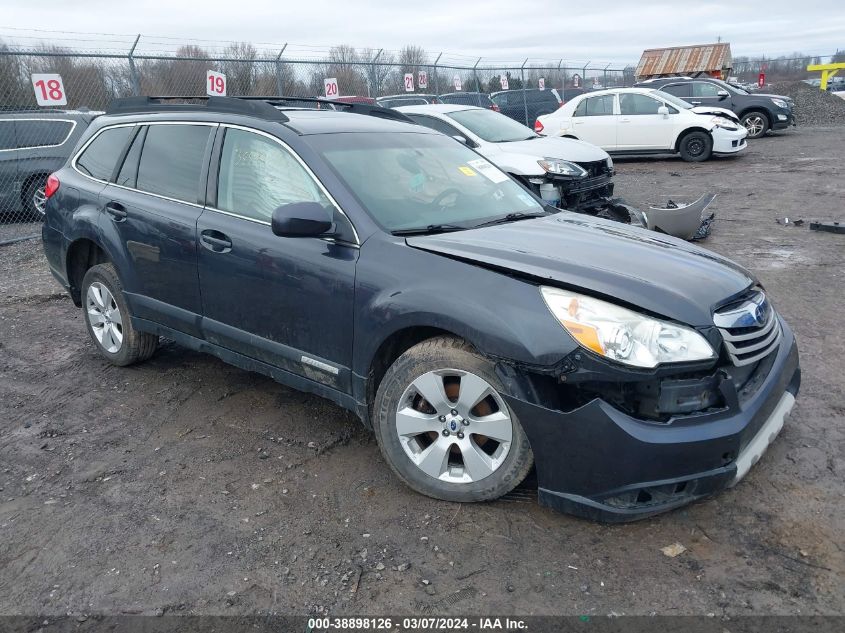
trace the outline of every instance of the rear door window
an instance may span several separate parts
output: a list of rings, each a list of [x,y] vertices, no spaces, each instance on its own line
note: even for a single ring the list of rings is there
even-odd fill
[[[576,107],[575,116],[604,116],[613,115],[614,94],[586,98]]]
[[[15,125],[14,121],[0,121],[0,151],[14,149],[16,148],[15,135]]]
[[[207,145],[212,127],[208,126],[185,124],[173,125],[150,125],[146,134],[137,174],[137,189],[147,192],[186,202],[197,203],[200,192],[200,177]]]
[[[116,165],[135,129],[133,125],[106,129],[97,135],[94,139],[76,160],[76,166],[82,173],[99,180],[108,181],[114,172]]]
[[[37,120],[19,120],[16,127],[17,147],[19,149],[61,145],[67,140],[73,128],[73,124],[67,121]]]
[[[660,90],[669,94],[682,98],[686,98],[691,96],[690,83],[677,83],[675,84],[670,84],[663,86]]]

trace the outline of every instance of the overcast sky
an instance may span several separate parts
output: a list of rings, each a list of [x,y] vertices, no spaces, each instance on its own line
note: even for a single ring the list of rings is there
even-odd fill
[[[842,0],[803,1],[779,0],[638,2],[630,0],[520,2],[516,0],[436,0],[379,2],[366,0],[236,0],[232,2],[160,0],[83,0],[0,0],[0,40],[23,43],[25,36],[39,35],[66,46],[85,47],[75,35],[25,32],[20,29],[154,35],[217,41],[228,40],[309,45],[325,48],[344,42],[359,47],[397,49],[406,44],[416,44],[431,52],[445,51],[496,60],[553,59],[636,63],[644,48],[716,42],[718,37],[731,43],[734,56],[764,54],[775,56],[796,51],[822,55],[845,49],[845,13]],[[90,48],[123,47],[123,40],[100,35]],[[151,40],[146,45],[164,48],[167,40],[155,43]]]

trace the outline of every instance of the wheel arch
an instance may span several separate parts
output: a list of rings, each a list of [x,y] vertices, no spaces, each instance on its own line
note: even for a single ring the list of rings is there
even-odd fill
[[[686,136],[693,132],[703,132],[707,134],[712,140],[712,131],[700,126],[692,126],[681,131],[676,139],[674,147],[674,152],[680,152],[681,143]]]
[[[82,280],[89,269],[98,264],[112,262],[110,258],[104,249],[91,239],[87,237],[82,237],[72,241],[68,247],[65,262],[66,271],[70,294],[73,301],[78,307],[82,305],[81,290]]]
[[[765,117],[767,121],[768,127],[770,128],[772,124],[772,116],[764,106],[756,106],[752,105],[745,108],[737,115],[741,119],[745,116],[753,112],[759,113]]]

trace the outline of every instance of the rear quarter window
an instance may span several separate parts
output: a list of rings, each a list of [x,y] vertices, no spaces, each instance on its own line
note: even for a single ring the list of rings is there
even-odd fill
[[[101,180],[108,181],[111,177],[129,139],[134,131],[134,126],[108,128],[99,133],[76,160],[76,169],[89,176]]]
[[[22,149],[61,145],[67,140],[73,128],[73,123],[67,121],[37,120],[18,120],[16,126],[17,149]]]

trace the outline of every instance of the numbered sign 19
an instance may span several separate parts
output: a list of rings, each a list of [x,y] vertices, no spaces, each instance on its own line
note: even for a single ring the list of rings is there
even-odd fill
[[[500,75],[500,82],[502,90],[508,90],[509,88],[507,75]]]
[[[461,79],[457,74],[454,78],[453,83],[454,81],[454,87],[456,91],[461,91],[462,89]]]
[[[32,74],[31,79],[36,99],[38,106],[62,106],[67,105],[67,98],[62,79],[59,74]]]
[[[422,89],[427,89],[427,71],[418,71],[418,87]]]
[[[339,96],[338,82],[336,78],[324,78],[324,86],[325,96],[328,98],[335,98]]]
[[[538,84],[539,90],[545,90],[545,81],[543,77],[540,77],[538,80]]]
[[[207,81],[206,85],[208,96],[226,96],[227,92],[226,74],[216,72],[212,70],[207,70]]]
[[[414,77],[413,73],[404,73],[404,87],[406,92],[414,92]]]

